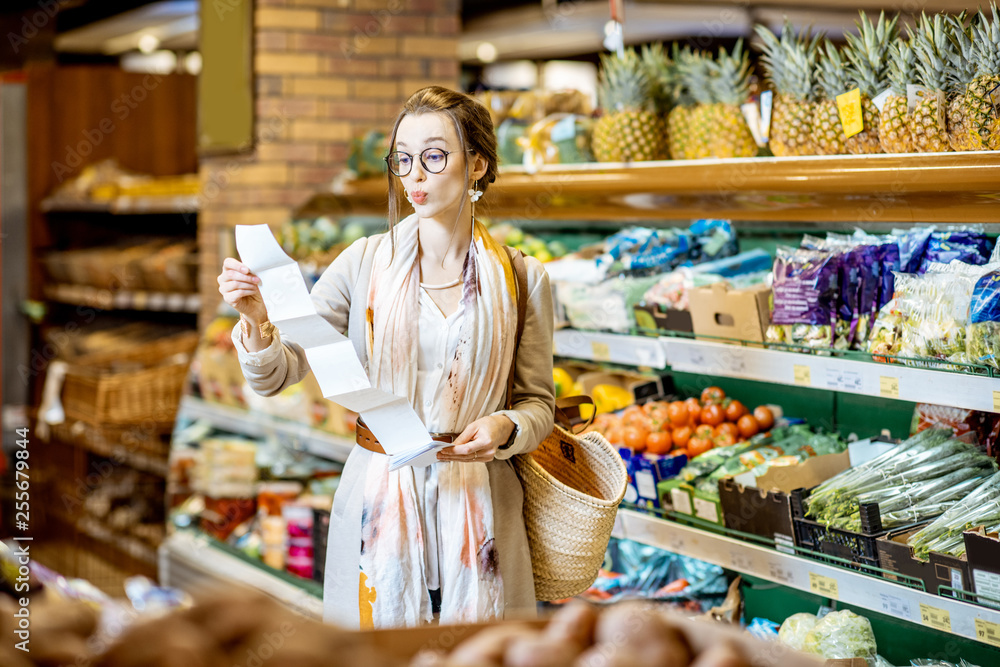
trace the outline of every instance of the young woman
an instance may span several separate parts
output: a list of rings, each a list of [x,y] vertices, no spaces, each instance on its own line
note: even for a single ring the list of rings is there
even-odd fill
[[[464,94],[431,86],[412,94],[391,131],[389,156],[389,232],[358,240],[341,254],[311,290],[315,310],[351,339],[373,385],[407,398],[430,431],[451,442],[433,465],[388,472],[389,459],[371,437],[361,435],[345,466],[331,515],[324,589],[325,620],[350,628],[414,625],[431,620],[439,609],[441,623],[491,620],[509,614],[535,613],[534,585],[522,510],[522,489],[509,458],[533,450],[552,429],[554,402],[552,371],[552,305],[548,278],[539,262],[527,256],[528,294],[524,331],[518,348],[512,410],[506,410],[506,382],[515,351],[517,285],[506,252],[474,218],[475,202],[497,175],[496,141],[488,110]],[[242,314],[232,336],[248,383],[258,393],[270,396],[301,380],[309,369],[302,348],[269,327],[256,276],[236,259],[228,258],[218,279],[224,300]],[[400,221],[397,203],[400,187],[415,212]]]

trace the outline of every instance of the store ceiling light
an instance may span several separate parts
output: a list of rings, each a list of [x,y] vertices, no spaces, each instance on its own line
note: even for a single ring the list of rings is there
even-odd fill
[[[476,49],[476,55],[478,59],[484,63],[491,63],[496,61],[498,54],[497,49],[491,42],[481,42]]]
[[[160,45],[160,41],[154,34],[147,33],[140,36],[138,40],[138,50],[145,54],[153,53]]]

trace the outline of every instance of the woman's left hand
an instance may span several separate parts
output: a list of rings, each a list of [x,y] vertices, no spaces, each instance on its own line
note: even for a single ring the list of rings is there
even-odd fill
[[[504,415],[490,415],[477,420],[469,424],[455,440],[452,445],[441,450],[437,455],[438,461],[471,462],[485,463],[494,459],[497,448],[507,442],[515,427],[514,422]]]

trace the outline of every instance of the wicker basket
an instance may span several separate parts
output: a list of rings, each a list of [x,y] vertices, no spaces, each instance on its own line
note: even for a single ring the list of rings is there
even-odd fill
[[[514,457],[514,463],[524,490],[524,514],[531,553],[536,595],[538,600],[558,600],[579,594],[592,585],[603,562],[619,505],[626,491],[627,473],[621,457],[603,436],[593,432],[579,437],[557,426],[533,453]]]
[[[198,343],[198,332],[187,332],[165,337],[115,351],[90,354],[77,358],[67,371],[61,395],[62,404],[67,419],[105,425],[146,424],[168,424],[174,421],[192,354]]]

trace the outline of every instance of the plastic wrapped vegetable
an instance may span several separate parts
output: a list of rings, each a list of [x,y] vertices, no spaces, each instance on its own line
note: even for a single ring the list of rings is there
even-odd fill
[[[969,325],[967,337],[967,350],[969,358],[972,363],[988,365],[1000,369],[1000,269],[986,274],[979,279],[974,288],[970,308]]]
[[[902,319],[899,354],[904,357],[941,359],[958,363],[967,363],[966,338],[969,307],[975,282],[975,275],[969,275],[963,267],[968,265],[954,265],[947,265],[947,269],[919,275],[902,273],[896,274],[896,288],[897,300]]]
[[[877,652],[876,640],[869,620],[848,610],[842,610],[829,613],[823,617],[805,637],[803,648],[804,652],[817,654],[827,659],[862,658],[874,656]]]
[[[772,326],[767,331],[767,342],[799,344],[815,348],[831,348],[833,341],[833,325],[836,319],[836,302],[839,255],[819,250],[778,248],[774,266]]]
[[[981,225],[970,225],[931,233],[918,272],[926,272],[932,263],[948,263],[955,261],[973,265],[982,265],[988,261],[992,244],[984,232]]]
[[[874,355],[874,360],[885,363],[889,360],[880,355],[895,355],[899,352],[901,330],[903,319],[898,307],[897,301],[893,298],[880,309],[868,338],[867,346],[868,352]]]
[[[934,226],[921,228],[914,228],[907,230],[893,230],[892,234],[896,237],[900,258],[900,272],[918,273],[924,254],[932,233],[937,230]]]
[[[808,613],[796,613],[789,617],[782,623],[778,632],[778,638],[780,642],[796,650],[803,651],[807,635],[815,628],[819,620],[816,615]]]

